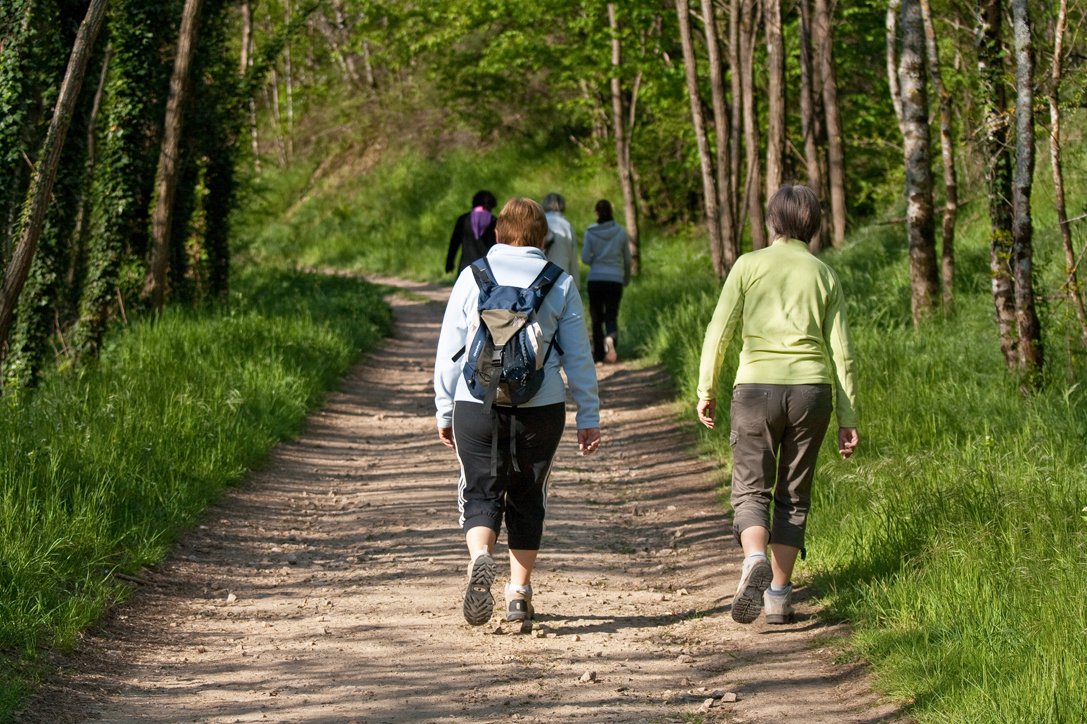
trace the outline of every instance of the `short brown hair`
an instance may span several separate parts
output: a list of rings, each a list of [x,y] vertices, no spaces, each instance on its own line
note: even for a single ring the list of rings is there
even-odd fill
[[[496,232],[499,243],[517,247],[531,246],[541,248],[548,230],[546,217],[542,208],[537,202],[528,198],[513,198],[506,203],[499,215],[496,225]]]
[[[819,230],[821,222],[821,210],[818,199],[811,189],[802,185],[786,185],[778,189],[769,201],[767,213],[767,223],[770,228],[773,238],[797,239],[809,243]]]

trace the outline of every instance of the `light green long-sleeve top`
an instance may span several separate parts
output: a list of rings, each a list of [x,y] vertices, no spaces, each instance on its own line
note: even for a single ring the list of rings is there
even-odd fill
[[[741,324],[743,344],[735,384],[833,384],[836,389],[836,412],[839,427],[856,427],[856,375],[853,349],[845,314],[845,302],[840,280],[832,269],[809,252],[807,244],[801,241],[777,239],[770,247],[740,256],[727,278],[705,339],[701,357],[698,397],[703,400],[716,399],[720,368],[736,327]]]

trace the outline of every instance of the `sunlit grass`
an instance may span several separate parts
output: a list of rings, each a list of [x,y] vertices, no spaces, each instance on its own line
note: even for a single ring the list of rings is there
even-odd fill
[[[98,363],[71,376],[53,375],[34,395],[4,409],[0,424],[0,652],[31,658],[43,647],[66,646],[126,590],[112,575],[159,561],[175,539],[227,486],[237,482],[279,440],[298,432],[309,410],[357,357],[390,329],[389,310],[374,287],[360,280],[269,269],[247,268],[236,271],[230,302],[201,313],[170,308],[156,324],[142,323],[114,332]],[[12,708],[22,685],[13,665],[0,671],[0,720]]]

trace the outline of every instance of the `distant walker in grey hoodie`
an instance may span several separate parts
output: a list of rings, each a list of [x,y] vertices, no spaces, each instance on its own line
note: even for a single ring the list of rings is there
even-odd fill
[[[608,200],[599,200],[595,207],[598,222],[589,226],[584,235],[582,262],[590,267],[587,286],[589,295],[594,361],[612,363],[617,362],[618,312],[624,286],[629,284],[631,272],[631,258],[628,233],[614,221],[612,206]]]

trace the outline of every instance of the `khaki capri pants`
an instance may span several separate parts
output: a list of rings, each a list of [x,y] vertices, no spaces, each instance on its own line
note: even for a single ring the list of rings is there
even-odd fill
[[[731,425],[730,442],[733,454],[731,504],[735,513],[733,526],[737,541],[744,530],[755,525],[769,529],[771,542],[803,549],[806,520],[810,505],[810,493],[818,454],[833,412],[833,394],[831,385],[738,384],[734,388],[731,404]],[[771,500],[774,504],[773,525],[770,520]]]

